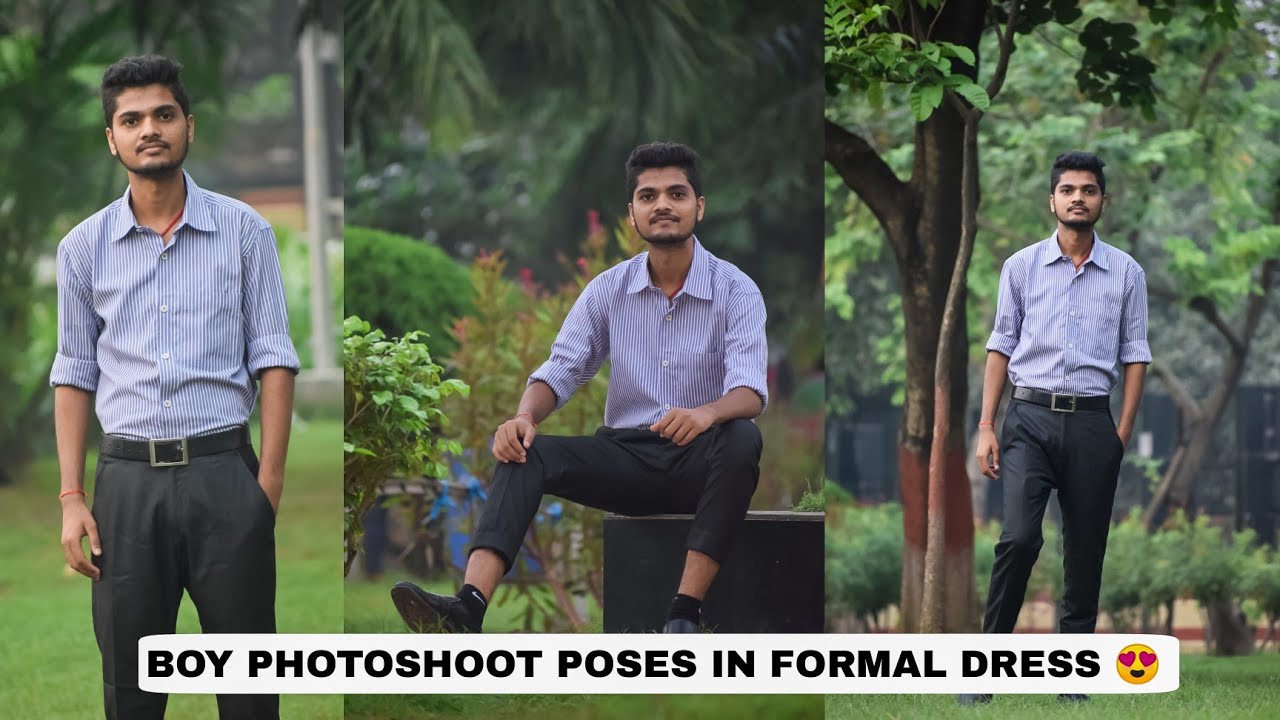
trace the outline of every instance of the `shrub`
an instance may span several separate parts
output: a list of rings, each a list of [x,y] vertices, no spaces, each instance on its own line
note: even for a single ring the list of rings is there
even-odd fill
[[[902,576],[902,513],[900,505],[889,503],[875,506],[834,506],[827,509],[825,541],[826,599],[828,622],[841,615],[853,615],[867,628],[878,629],[880,614],[898,603]]]
[[[447,357],[458,347],[447,331],[455,320],[469,313],[472,307],[472,289],[466,268],[455,261],[440,248],[406,236],[376,230],[347,226],[344,232],[345,269],[346,273],[344,314],[361,316],[391,337],[400,337],[412,331],[423,331],[430,337],[436,357]]]
[[[426,346],[413,331],[392,342],[359,317],[348,317],[344,322],[344,525],[345,557],[344,574],[350,570],[362,532],[361,521],[377,499],[379,489],[394,475],[444,478],[449,471],[443,461],[445,453],[460,453],[459,444],[439,436],[448,419],[440,408],[441,401],[451,396],[465,396],[469,389],[461,380],[441,378],[442,368],[433,362]]]

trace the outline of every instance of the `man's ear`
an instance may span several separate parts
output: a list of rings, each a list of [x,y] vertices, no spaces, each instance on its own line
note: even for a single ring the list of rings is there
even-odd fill
[[[634,216],[633,206],[632,202],[627,204],[628,212],[628,218],[631,222],[632,226],[638,230],[638,226]]]
[[[701,222],[705,213],[705,209],[706,203],[705,196],[699,196],[697,200],[697,214],[696,218],[698,222]]]
[[[118,157],[118,151],[115,144],[111,128],[105,128],[105,135],[109,149],[110,154]]]

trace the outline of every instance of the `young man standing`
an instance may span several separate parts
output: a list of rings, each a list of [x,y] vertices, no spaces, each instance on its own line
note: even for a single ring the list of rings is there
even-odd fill
[[[102,83],[107,146],[128,171],[129,186],[122,197],[80,224],[61,241],[57,256],[59,305],[58,348],[49,380],[55,388],[55,420],[62,490],[64,552],[70,567],[93,579],[91,610],[101,656],[107,718],[163,718],[168,696],[138,690],[137,640],[145,635],[173,633],[183,590],[191,595],[205,633],[275,632],[274,522],[282,491],[298,358],[291,342],[275,239],[269,224],[244,203],[199,188],[181,168],[196,129],[176,61],[152,55],[124,58],[106,70]],[[218,696],[219,716],[225,718],[278,718],[277,695]],[[94,400],[103,432],[91,511],[82,486],[89,414]],[[251,447],[248,420],[261,385],[261,463]],[[86,560],[81,539],[90,540],[91,560]]]
[[[499,464],[475,530],[463,586],[456,596],[437,596],[405,581],[394,586],[391,597],[410,629],[477,633],[499,580],[510,569],[544,494],[625,515],[693,513],[683,574],[663,632],[698,632],[701,604],[746,513],[758,480],[762,439],[753,421],[767,402],[765,308],[759,288],[737,268],[707,252],[693,233],[705,210],[695,152],[681,144],[655,143],[636,147],[626,164],[630,220],[649,249],[592,279],[576,302],[552,347],[550,359],[533,373],[515,415],[496,430],[492,451]],[[565,404],[578,387],[591,379],[606,359],[612,361],[604,426],[590,437],[538,436],[537,424]]]
[[[1133,428],[1151,355],[1147,341],[1147,295],[1144,271],[1130,255],[1101,241],[1094,229],[1106,202],[1103,163],[1091,153],[1071,152],[1060,155],[1052,166],[1049,205],[1058,222],[1054,235],[1013,255],[1004,265],[1000,281],[994,331],[988,343],[977,457],[983,474],[1004,480],[1004,526],[997,544],[984,624],[985,633],[1013,632],[1032,569],[1043,542],[1040,524],[1051,492],[1056,489],[1062,511],[1065,580],[1059,629],[1063,633],[1092,633],[1095,629],[1104,556],[1119,468]],[[1002,443],[997,440],[993,423],[1007,376],[1015,386],[1002,429]],[[1112,418],[1109,398],[1119,379],[1118,366],[1124,369],[1123,407],[1118,425]],[[962,695],[961,703],[989,702],[991,695]],[[1065,701],[1084,701],[1084,695],[1063,695]]]

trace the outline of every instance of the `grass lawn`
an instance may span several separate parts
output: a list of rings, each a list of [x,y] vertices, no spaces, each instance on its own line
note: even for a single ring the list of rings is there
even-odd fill
[[[38,461],[15,486],[0,488],[0,629],[4,633],[0,646],[0,716],[38,719],[103,717],[100,659],[92,631],[89,580],[66,569],[59,541],[62,519],[57,500],[59,481],[55,459]],[[342,542],[341,423],[334,421],[313,421],[296,426],[292,435],[285,492],[277,526],[277,623],[281,633],[342,633]],[[342,696],[288,695],[281,697],[282,717],[313,720],[342,718]],[[214,696],[172,695],[169,702],[169,718],[217,718]],[[193,605],[185,598],[178,622],[178,633],[200,631]],[[87,462],[86,488],[91,494],[94,456]]]
[[[1055,696],[1033,695],[998,695],[990,705],[959,707],[952,695],[844,695],[827,697],[827,718],[834,720],[937,718],[991,719],[996,718],[1035,718],[1041,720],[1056,718],[1088,718],[1092,720],[1176,720],[1184,718],[1204,718],[1213,720],[1270,719],[1280,717],[1280,654],[1271,653],[1240,658],[1218,658],[1187,654],[1181,656],[1181,687],[1172,693],[1141,695],[1095,695],[1087,705],[1062,707]]]
[[[497,720],[628,720],[635,718],[674,720],[731,717],[735,715],[784,720],[819,720],[824,716],[821,696],[723,696],[639,695],[611,696],[567,695],[493,695],[348,695],[345,702],[346,718],[364,720],[409,720],[481,718]],[[380,581],[348,581],[346,592],[346,631],[352,633],[395,633],[408,632],[389,599],[389,588],[399,579],[393,571]],[[485,632],[522,632],[525,600],[516,598],[509,588],[501,587],[485,619]],[[587,617],[587,632],[600,632],[603,623],[598,606],[591,602]],[[418,583],[432,592],[453,593],[457,587],[449,581]]]

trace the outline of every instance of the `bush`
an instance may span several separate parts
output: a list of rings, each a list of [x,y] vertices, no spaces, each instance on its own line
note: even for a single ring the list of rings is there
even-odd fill
[[[868,629],[878,629],[880,614],[898,603],[902,576],[902,513],[900,505],[888,503],[882,505],[863,507],[845,505],[828,507],[826,521],[825,546],[826,600],[828,623],[842,615],[853,615]]]
[[[459,318],[472,311],[472,289],[466,268],[455,261],[440,248],[406,236],[376,230],[347,226],[344,231],[344,245],[346,276],[344,314],[361,316],[391,337],[399,337],[413,331],[426,332],[437,357],[446,358],[457,349],[456,341],[445,331]]]
[[[469,472],[488,483],[496,463],[491,454],[491,437],[496,428],[514,414],[531,373],[544,362],[563,321],[588,280],[612,265],[608,232],[595,223],[578,259],[560,258],[572,280],[556,288],[546,288],[537,283],[529,269],[520,269],[515,283],[505,278],[507,264],[501,253],[481,254],[469,269],[474,298],[471,312],[454,324],[452,331],[458,347],[449,362],[476,392],[467,402],[450,402],[446,409],[455,426]],[[603,594],[601,580],[603,512],[553,500],[546,501],[524,542],[524,557],[538,562],[544,577],[532,577],[524,563],[517,562],[507,587],[530,604],[525,629],[555,630],[580,629],[585,620],[574,606],[573,596],[591,593],[601,605]],[[605,364],[595,378],[578,389],[569,404],[549,417],[539,426],[539,434],[566,435],[590,435],[601,423],[604,412],[609,363]],[[612,235],[616,251],[628,257],[639,251],[642,242],[623,221]],[[539,581],[552,588],[556,605],[536,601],[532,594]]]
[[[394,476],[446,477],[449,471],[443,461],[445,453],[460,453],[460,445],[439,436],[448,419],[439,406],[448,396],[465,396],[470,389],[458,379],[442,380],[442,368],[433,362],[426,346],[412,332],[395,341],[387,341],[382,330],[371,330],[369,324],[358,317],[348,317],[344,322],[344,505],[345,575],[350,569],[362,532],[362,519],[373,505],[383,484]]]

